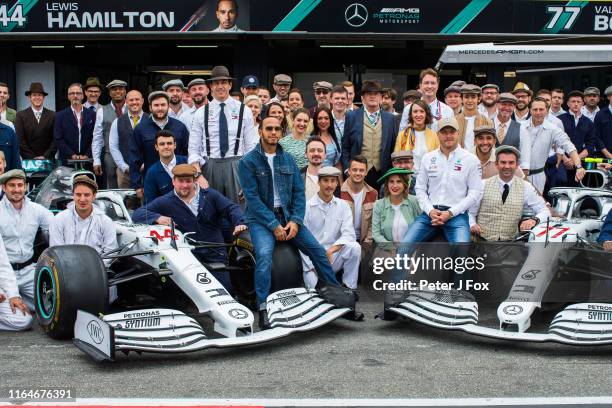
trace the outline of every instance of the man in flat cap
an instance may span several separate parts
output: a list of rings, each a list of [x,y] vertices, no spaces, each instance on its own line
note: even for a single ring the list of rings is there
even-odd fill
[[[318,176],[319,192],[306,202],[304,224],[326,251],[327,257],[335,274],[343,269],[342,284],[352,290],[356,290],[361,254],[361,247],[356,240],[352,211],[347,202],[333,195],[339,186],[340,170],[334,167],[327,166],[319,169]],[[308,256],[302,254],[302,260],[304,271],[304,281],[309,288],[314,288],[318,280],[313,263]]]
[[[497,115],[497,100],[499,96],[499,85],[489,83],[481,87],[482,95],[481,103],[478,106],[478,112],[486,117],[491,120]]]
[[[530,118],[530,112],[529,105],[533,96],[533,92],[528,85],[522,82],[517,82],[512,92],[511,93],[516,97],[517,101],[515,105],[515,110],[512,119],[520,123],[527,122]]]
[[[69,204],[67,208],[55,216],[51,222],[49,234],[50,246],[74,244],[87,245],[93,248],[100,254],[110,251],[117,248],[116,228],[112,220],[101,210],[94,205],[98,187],[97,183],[86,174],[82,174],[74,177],[72,189],[73,193],[73,202]]]
[[[194,78],[187,86],[187,91],[189,94],[193,103],[192,107],[185,109],[179,118],[185,125],[190,132],[191,130],[192,122],[196,111],[205,105],[209,103],[208,97],[210,90],[205,80],[201,78]]]
[[[516,175],[520,156],[520,152],[512,146],[501,146],[496,149],[495,156],[495,164],[499,174],[491,177],[484,181],[484,193],[479,205],[474,206],[470,211],[470,228],[473,234],[478,235],[488,241],[509,241],[514,239],[519,232],[529,231],[538,224],[547,220],[550,216],[550,212],[543,198],[530,183]],[[523,208],[529,208],[535,216],[528,219],[522,219]]]
[[[56,151],[53,141],[55,113],[43,106],[45,98],[48,95],[45,90],[42,83],[36,82],[31,84],[29,90],[25,92],[30,102],[30,106],[22,111],[17,112],[14,124],[15,128],[15,132],[19,141],[19,151],[22,159],[50,159],[54,158]],[[21,168],[20,164],[19,166],[9,168]]]
[[[268,103],[275,102],[279,102],[283,99],[288,97],[288,93],[292,83],[292,79],[289,75],[283,74],[278,74],[274,76],[273,83],[273,88],[275,92],[275,96],[271,99],[270,99]]]
[[[409,194],[415,195],[416,176],[414,173],[414,156],[412,150],[400,150],[398,151],[394,151],[391,155],[391,162],[393,168],[398,168],[412,171],[413,173],[407,176],[410,183],[409,186]],[[382,198],[384,197],[384,184],[380,189],[379,193],[379,197]]]
[[[111,189],[118,187],[116,173],[116,165],[112,157],[110,150],[109,139],[110,129],[114,120],[127,112],[127,108],[125,101],[127,90],[127,83],[122,80],[115,79],[108,83],[106,87],[108,89],[111,100],[109,103],[96,111],[96,121],[93,134],[92,149],[94,163],[94,171],[97,176],[103,176],[98,178],[102,187]]]
[[[523,126],[518,122],[513,119],[514,110],[518,100],[512,93],[507,92],[499,95],[497,106],[497,115],[493,120],[496,132],[497,140],[498,144],[513,146],[519,150],[521,154],[521,158],[520,167],[526,171],[529,169],[531,146],[531,137],[525,126]]]
[[[172,183],[173,189],[164,195],[157,198],[136,210],[132,217],[135,222],[149,224],[171,225],[172,220],[182,233],[194,233],[193,238],[200,241],[223,243],[222,226],[221,220],[225,219],[232,225],[233,235],[237,235],[247,229],[239,206],[226,198],[217,191],[211,188],[200,188],[196,182],[197,174],[196,169],[191,165],[184,163],[175,166],[172,170]],[[200,262],[211,263],[219,262],[228,265],[228,260],[227,252],[222,248],[199,248],[193,251]],[[231,282],[228,271],[212,271],[212,273],[228,291],[232,292]]]
[[[184,86],[183,82],[179,79],[175,79],[165,82],[162,86],[162,90],[169,94],[170,100],[168,116],[172,118],[179,119],[184,111],[188,110],[190,106],[188,106],[182,102],[182,98]]]
[[[96,114],[92,111],[83,107],[82,102],[84,95],[82,86],[78,83],[74,83],[69,86],[67,92],[67,97],[70,103],[70,106],[58,112],[55,117],[54,132],[54,141],[59,153],[59,157],[63,165],[67,165],[67,160],[83,160],[92,158],[92,146],[93,134],[96,121]],[[88,167],[91,170],[90,164]]]
[[[444,94],[445,102],[448,106],[452,108],[455,115],[461,114],[462,109],[461,87],[452,84],[444,90]]]
[[[330,96],[333,86],[332,84],[326,81],[318,81],[313,83],[313,92],[317,103],[309,109],[311,117],[314,117],[315,111],[319,108],[324,107],[329,108],[331,107]]]
[[[133,138],[134,130],[143,118],[147,118],[149,115],[143,111],[144,98],[139,90],[132,90],[127,93],[126,98],[127,112],[114,120],[111,126],[109,134],[109,147],[113,160],[116,165],[117,183],[119,188],[131,188],[129,165],[129,154],[130,144]]]
[[[404,107],[411,105],[414,101],[421,98],[421,95],[419,91],[415,90],[409,90],[405,92],[404,92],[402,96],[402,99]]]
[[[160,160],[155,147],[156,136],[160,130],[168,130],[174,135],[176,143],[176,153],[183,156],[187,156],[189,140],[189,132],[185,125],[177,119],[168,116],[170,98],[168,94],[162,91],[157,91],[152,93],[148,96],[150,115],[142,119],[138,125],[134,129],[133,137],[130,142],[129,155],[129,164],[131,187],[135,189],[141,199],[144,195],[144,190],[143,185],[145,176],[150,167]]]
[[[466,84],[461,87],[462,104],[463,108],[462,112],[455,117],[459,126],[459,144],[467,151],[473,151],[475,145],[474,138],[474,128],[484,126],[493,126],[492,120],[478,111],[478,103],[481,93],[481,88],[473,84]]]
[[[342,142],[342,156],[343,168],[348,169],[350,160],[357,155],[364,155],[368,162],[368,167],[365,182],[376,189],[379,187],[378,180],[391,166],[390,156],[395,144],[397,135],[394,116],[380,109],[382,88],[380,82],[375,80],[365,80],[360,93],[364,107],[354,111],[346,112],[345,132]]]
[[[34,277],[36,261],[34,257],[34,245],[37,233],[39,229],[47,236],[53,215],[50,211],[41,205],[33,202],[26,196],[26,176],[24,171],[20,169],[7,171],[0,178],[4,197],[0,202],[0,235],[4,244],[8,258],[15,275],[19,292],[30,310],[34,310]]]
[[[237,164],[240,158],[252,150],[258,141],[257,132],[251,110],[242,103],[229,95],[232,85],[232,79],[227,68],[223,66],[215,66],[211,73],[211,77],[208,81],[212,92],[213,100],[197,113],[193,120],[190,133],[188,161],[204,174],[200,182],[207,183],[235,203],[240,203],[239,194],[241,190],[237,175]]]
[[[102,85],[97,77],[88,77],[83,87],[86,99],[86,101],[84,104],[84,108],[88,109],[96,113],[98,109],[102,108],[99,102],[99,97],[100,99],[102,89]]]
[[[568,107],[569,111],[558,116],[562,123],[565,131],[576,148],[580,158],[593,157],[597,149],[597,139],[594,132],[594,125],[592,121],[582,114],[581,109],[584,105],[582,92],[575,90],[568,93]],[[575,181],[575,173],[574,164],[568,156],[562,155],[562,161],[558,167],[556,184],[551,186],[579,186]]]
[[[606,88],[605,95],[609,101],[609,105],[596,114],[594,121],[594,133],[597,139],[597,149],[601,155],[609,159],[612,159],[612,85]]]
[[[581,110],[583,115],[593,121],[596,115],[600,110],[598,105],[600,101],[600,92],[599,88],[595,87],[588,87],[583,91],[584,101],[584,105]]]
[[[490,126],[481,126],[474,129],[475,145],[473,152],[479,160],[482,168],[482,180],[487,179],[498,174],[498,170],[496,166],[495,148],[498,143],[495,128]],[[525,175],[517,164],[516,176],[521,178],[525,177]]]

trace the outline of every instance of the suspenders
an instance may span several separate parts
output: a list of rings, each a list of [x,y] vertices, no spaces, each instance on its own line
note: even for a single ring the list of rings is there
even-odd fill
[[[234,150],[234,155],[237,156],[238,154],[242,129],[242,125],[245,105],[241,103],[239,113],[238,125],[236,138]],[[207,157],[210,157],[210,138],[208,126],[209,120],[209,104],[206,103],[204,113],[204,126],[206,145],[206,151]]]

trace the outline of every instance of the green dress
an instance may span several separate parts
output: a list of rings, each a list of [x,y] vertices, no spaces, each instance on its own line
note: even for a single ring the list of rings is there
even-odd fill
[[[290,134],[280,139],[279,143],[285,152],[289,153],[295,160],[299,169],[301,169],[309,165],[305,156],[306,146],[307,139],[300,140],[296,139]]]

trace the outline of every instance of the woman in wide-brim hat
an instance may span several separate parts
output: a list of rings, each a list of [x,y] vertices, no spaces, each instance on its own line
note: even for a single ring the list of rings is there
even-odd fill
[[[385,173],[378,181],[378,183],[383,183],[384,198],[377,200],[374,205],[372,220],[372,239],[378,244],[396,242],[401,242],[405,234],[409,227],[422,212],[417,201],[416,197],[409,195],[409,175],[413,173],[410,169],[392,168]]]

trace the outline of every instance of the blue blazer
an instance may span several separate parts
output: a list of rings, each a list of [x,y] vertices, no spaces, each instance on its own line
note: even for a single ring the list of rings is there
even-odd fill
[[[4,124],[0,123],[0,150],[4,153],[6,162],[5,171],[22,168],[20,157],[19,143],[15,131],[10,127]]]
[[[199,241],[224,243],[220,219],[225,216],[234,226],[245,224],[242,213],[239,206],[226,198],[219,192],[211,188],[206,189],[200,189],[199,202],[197,216],[195,216],[186,204],[175,194],[174,189],[166,194],[139,208],[133,213],[132,218],[135,223],[153,224],[162,215],[173,219],[177,229],[184,233],[194,232],[194,238]],[[206,262],[222,262],[227,263],[227,254],[224,248],[200,248],[195,251],[204,258]]]
[[[130,140],[129,159],[130,176],[132,188],[140,188],[143,184],[143,177],[151,166],[159,161],[159,155],[155,148],[155,136],[160,129],[150,116],[142,119],[134,129],[133,136]],[[164,129],[170,131],[174,134],[176,142],[176,150],[174,154],[188,156],[188,148],[189,132],[184,124],[179,120],[172,118],[168,118],[168,122]],[[142,174],[140,171],[141,165],[145,165]]]
[[[348,169],[350,160],[355,156],[361,154],[363,139],[363,131],[364,109],[361,108],[357,110],[347,112],[345,120],[344,133],[342,141],[342,164],[344,169]],[[391,154],[394,148],[397,135],[395,131],[395,122],[394,115],[381,109],[382,131],[381,158],[380,156],[381,169],[376,169],[384,174],[391,166]]]
[[[586,148],[590,156],[595,152],[597,143],[594,131],[594,125],[592,121],[583,115],[580,118],[576,127],[574,117],[569,113],[565,113],[558,116],[558,118],[562,121],[565,131],[568,135],[579,153]]]
[[[612,241],[612,211],[611,209],[606,217],[600,233],[598,237],[598,241],[599,243],[603,243],[605,241]]]
[[[54,127],[54,141],[59,153],[59,157],[63,164],[74,154],[85,155],[92,158],[92,150],[91,146],[93,137],[93,132],[96,119],[96,114],[89,109],[83,108],[82,112],[81,143],[79,147],[79,131],[76,119],[72,111],[71,106],[56,113]]]
[[[594,119],[594,133],[597,139],[597,147],[599,151],[603,150],[605,148],[612,153],[612,113],[610,109],[608,104],[607,106],[599,111],[596,115]]]
[[[144,199],[143,203],[147,203],[152,201],[156,198],[164,195],[173,190],[172,180],[163,167],[161,161],[159,161],[150,167],[145,176],[144,185]],[[176,165],[187,163],[187,157],[176,155]]]

